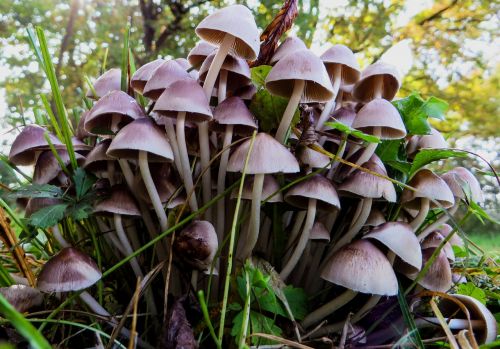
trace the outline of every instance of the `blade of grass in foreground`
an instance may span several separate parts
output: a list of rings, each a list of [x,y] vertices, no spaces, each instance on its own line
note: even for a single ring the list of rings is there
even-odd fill
[[[39,349],[51,349],[52,347],[36,328],[30,323],[0,294],[0,311],[5,317],[16,329],[30,344],[32,348]]]

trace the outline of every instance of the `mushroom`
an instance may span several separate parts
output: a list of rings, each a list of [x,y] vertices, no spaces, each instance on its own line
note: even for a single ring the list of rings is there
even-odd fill
[[[95,146],[87,156],[83,165],[84,169],[94,174],[98,177],[102,177],[107,175],[110,183],[114,183],[114,178],[113,172],[114,164],[109,164],[109,162],[115,162],[115,159],[106,154],[112,139],[104,139]],[[113,176],[110,178],[108,177]]]
[[[401,203],[405,206],[412,209],[420,209],[417,215],[410,224],[415,232],[425,220],[430,208],[438,207],[437,206],[436,202],[446,209],[454,205],[454,200],[453,194],[445,181],[428,169],[422,169],[415,174],[408,184],[409,186],[413,187],[417,190],[415,191],[404,189],[401,198]]]
[[[337,44],[325,51],[320,57],[324,64],[328,72],[333,88],[333,96],[325,105],[316,126],[316,130],[321,130],[324,124],[328,119],[335,106],[335,101],[341,84],[350,85],[356,83],[360,77],[360,69],[352,51],[347,47],[343,45]]]
[[[88,110],[81,114],[80,119],[79,119],[75,135],[77,139],[84,140],[87,138],[92,137],[92,134],[88,132],[84,129],[84,125],[86,118],[88,115],[90,111]]]
[[[432,291],[447,292],[452,286],[452,274],[449,262],[445,252],[441,249],[437,257],[429,267],[426,273],[418,282],[418,284],[427,289]],[[427,248],[422,250],[422,269],[435,251],[437,248]],[[419,272],[413,269],[411,270],[402,270],[405,275],[411,280],[415,280]]]
[[[448,148],[448,144],[440,132],[433,128],[431,128],[430,134],[421,136],[415,135],[410,138],[407,144],[406,149],[408,155],[411,159],[417,154],[420,149],[439,149]]]
[[[336,192],[331,182],[321,175],[315,175],[293,186],[284,196],[285,201],[293,205],[302,209],[307,209],[306,219],[304,225],[303,230],[296,247],[291,256],[281,271],[280,276],[281,280],[286,280],[297,264],[305,248],[310,237],[310,233],[313,227],[316,216],[316,210],[330,211],[334,209],[340,210],[340,203]]]
[[[43,301],[43,297],[42,293],[38,290],[34,288],[24,285],[12,285],[8,287],[0,287],[0,294],[19,312],[23,313],[34,307],[41,305]]]
[[[307,315],[302,322],[302,327],[307,328],[317,323],[337,310],[346,304],[356,296],[358,292],[372,294],[387,296],[392,296],[397,294],[398,290],[398,284],[397,279],[391,264],[386,257],[377,247],[367,240],[362,239],[345,246],[332,255],[321,272],[321,278],[340,286],[347,288],[342,294]]]
[[[171,140],[177,144],[181,166],[179,170],[185,186],[187,194],[190,195],[189,201],[192,212],[198,210],[198,205],[194,188],[185,134],[185,121],[198,123],[212,119],[212,113],[208,101],[199,85],[193,79],[185,79],[174,82],[167,88],[157,101],[154,111],[162,115],[167,118],[176,118],[176,133],[169,135],[169,138],[173,137],[177,139]]]
[[[35,184],[47,184],[57,178],[58,178],[61,186],[66,187],[69,185],[70,181],[68,177],[64,173],[57,159],[52,151],[48,150],[41,153],[38,157],[34,170],[33,178],[32,182]],[[56,151],[64,166],[68,166],[70,163],[70,158],[68,152],[65,150],[61,149]],[[81,154],[75,153],[78,165],[82,165],[85,159]]]
[[[211,125],[212,129],[223,132],[224,134],[218,174],[217,187],[217,195],[221,195],[224,192],[228,161],[230,152],[230,147],[233,137],[233,133],[239,135],[247,136],[257,129],[255,118],[247,108],[242,99],[235,97],[229,97],[216,107],[213,114],[214,120]],[[217,202],[217,218],[216,223],[219,240],[223,237],[224,232],[225,212],[225,203],[223,199]]]
[[[271,66],[275,64],[284,57],[289,54],[297,51],[307,49],[307,47],[303,41],[299,38],[295,36],[289,36],[280,44],[274,53],[270,61],[269,62]]]
[[[156,69],[150,78],[145,85],[143,91],[144,96],[151,99],[155,101],[158,99],[165,89],[173,83],[179,80],[188,79],[193,79],[187,72],[179,63],[174,60],[168,60],[170,61],[165,61],[160,65]]]
[[[366,103],[374,99],[382,98],[390,101],[394,98],[401,85],[399,74],[395,66],[382,62],[377,62],[370,65],[362,71],[360,80],[356,82],[353,88],[353,95],[355,99],[361,102]]]
[[[431,233],[424,238],[421,243],[422,249],[435,248],[439,247],[445,238],[442,234],[437,231]],[[444,252],[450,263],[452,263],[455,261],[455,257],[452,246],[448,241],[443,246],[442,250]]]
[[[217,48],[217,47],[207,42],[203,41],[199,41],[195,46],[188,54],[187,59],[190,65],[193,67],[199,68],[205,60],[207,56],[211,55]]]
[[[284,112],[277,131],[275,137],[280,143],[284,144],[286,135],[296,109],[300,102],[304,103],[317,102],[324,102],[330,100],[333,95],[333,89],[325,67],[320,59],[308,50],[300,50],[287,55],[277,62],[266,77],[265,83],[266,87],[270,93],[289,99],[287,106]]]
[[[86,97],[97,100],[108,94],[109,92],[114,91],[121,91],[121,69],[117,68],[113,68],[100,75],[93,84],[93,90],[87,91]]]
[[[156,70],[161,64],[166,61],[160,58],[150,62],[140,67],[133,75],[130,82],[132,88],[139,93],[142,94],[147,83],[154,75]]]
[[[40,126],[34,125],[27,125],[15,139],[10,149],[9,156],[9,160],[15,165],[20,165],[25,166],[34,164],[39,153],[44,150],[48,150],[49,146],[44,135],[47,133],[50,140],[56,149],[64,148],[64,145],[52,134]]]
[[[255,175],[252,194],[252,204],[248,239],[241,254],[242,258],[246,259],[251,253],[257,241],[259,233],[261,196],[265,174],[280,173],[294,173],[299,172],[300,168],[298,163],[294,156],[282,145],[266,133],[258,133],[255,138],[253,146],[246,169],[246,173]],[[229,160],[227,171],[232,172],[243,172],[247,155],[252,140],[250,139],[240,145],[231,156]]]

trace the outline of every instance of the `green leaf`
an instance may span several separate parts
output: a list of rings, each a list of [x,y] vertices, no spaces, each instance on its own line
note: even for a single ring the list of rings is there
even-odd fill
[[[30,185],[24,186],[14,190],[9,196],[15,198],[62,198],[63,194],[62,190],[58,187],[53,185],[47,184],[32,184]]]
[[[85,202],[81,202],[74,205],[69,206],[67,210],[66,211],[66,215],[69,216],[75,220],[78,221],[88,218],[93,211],[93,208],[90,204]]]
[[[466,295],[474,298],[481,302],[481,303],[486,304],[486,295],[484,291],[480,288],[476,286],[471,282],[468,282],[464,284],[460,284],[457,289],[457,293],[462,295]]]
[[[94,183],[95,183],[96,177],[90,174],[87,174],[85,170],[79,167],[74,173],[73,177],[73,181],[75,188],[77,201],[80,199],[88,193]]]
[[[378,137],[364,133],[363,132],[356,129],[350,127],[340,122],[326,122],[325,124],[344,133],[349,136],[353,136],[359,139],[361,139],[367,142],[372,143],[380,143],[381,141]]]
[[[272,66],[266,65],[261,65],[250,69],[252,70],[251,71],[251,79],[257,90],[259,90],[264,87],[266,78],[272,68]]]
[[[19,333],[29,342],[31,347],[35,349],[51,349],[52,347],[38,330],[31,325],[7,300],[0,294],[0,311],[9,322],[13,326],[14,326]]]
[[[300,288],[296,288],[290,285],[283,289],[283,291],[293,314],[295,319],[302,320],[308,313],[308,300],[307,295],[304,290]]]
[[[125,92],[126,94],[128,91],[128,79],[129,57],[129,43],[130,29],[130,25],[128,22],[125,29],[125,35],[124,35],[122,52],[121,61],[121,90]]]
[[[433,162],[444,159],[453,157],[462,158],[467,157],[467,153],[463,151],[459,151],[450,149],[423,149],[418,152],[413,161],[410,171],[410,177],[414,175],[417,171],[426,165]]]
[[[48,228],[56,224],[64,218],[64,213],[69,204],[58,204],[46,207],[45,207],[34,213],[30,216],[29,221],[31,225],[40,228]]]
[[[425,102],[423,108],[427,115],[430,117],[442,120],[446,119],[445,118],[445,114],[448,109],[449,105],[446,101],[443,100],[433,96],[431,96]]]
[[[453,245],[452,247],[454,254],[456,258],[464,258],[468,256],[467,252],[465,248],[457,245]]]
[[[469,209],[484,225],[484,220],[490,221],[491,222],[495,224],[500,224],[500,222],[494,219],[475,202],[470,200],[469,205]]]
[[[251,333],[263,333],[270,334],[278,336],[282,336],[282,329],[275,325],[275,321],[271,318],[261,314],[257,312],[251,311],[250,314],[250,321]],[[276,342],[265,339],[254,336],[250,338],[253,345],[275,344]]]
[[[268,132],[278,127],[284,112],[288,103],[287,99],[278,96],[272,95],[265,89],[261,88],[253,98],[249,107],[251,111],[258,120],[259,122],[259,126],[264,132]],[[295,125],[299,119],[299,113],[297,109],[292,120],[292,125]]]
[[[384,140],[377,146],[376,153],[385,164],[403,173],[404,174],[408,174],[410,170],[411,164],[407,162],[406,152],[404,142],[403,140]]]

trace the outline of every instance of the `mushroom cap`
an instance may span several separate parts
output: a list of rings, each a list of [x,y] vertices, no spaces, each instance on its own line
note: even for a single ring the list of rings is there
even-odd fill
[[[202,122],[212,119],[212,112],[202,87],[193,79],[183,79],[174,82],[166,88],[157,100],[153,110],[154,111],[164,116],[172,118],[177,118],[179,112],[186,112],[186,120],[190,122]]]
[[[206,57],[213,53],[217,48],[217,47],[205,41],[200,40],[196,45],[192,48],[188,54],[187,59],[191,66],[196,67],[201,66]]]
[[[441,133],[432,127],[429,135],[422,135],[420,136],[416,135],[412,136],[408,142],[407,147],[407,152],[409,156],[415,156],[417,152],[421,149],[439,149],[448,148],[448,144]]]
[[[342,123],[347,126],[351,127],[356,117],[356,112],[353,110],[349,108],[341,107],[333,112],[331,116],[332,117],[337,121]]]
[[[406,137],[406,128],[398,111],[389,101],[379,98],[369,102],[362,107],[357,114],[355,119],[352,124],[352,127],[369,134],[373,134],[373,128],[379,126],[381,133],[380,139],[400,139]]]
[[[386,222],[386,220],[384,214],[379,209],[373,208],[372,208],[368,217],[364,225],[364,226],[368,226],[375,227],[380,225]]]
[[[466,307],[469,312],[471,320],[479,320],[484,322],[484,326],[474,330],[474,335],[480,344],[487,344],[495,341],[497,334],[497,322],[495,317],[487,307],[478,300],[468,295],[456,294],[449,294],[449,296],[454,298],[461,302]],[[439,304],[439,308],[442,310],[443,316],[447,317],[460,318],[466,319],[466,316],[457,304],[446,298],[442,298]]]
[[[249,66],[247,62],[243,59],[227,55],[220,69],[221,71],[223,70],[227,71],[227,75],[226,86],[227,90],[232,91],[247,85],[251,83],[251,75]],[[209,70],[215,56],[215,52],[206,58],[199,70],[199,81],[204,82]],[[215,83],[215,87],[219,85],[219,76],[218,76]]]
[[[373,99],[375,90],[375,77],[382,76],[383,80],[382,87],[382,97],[388,100],[392,100],[401,86],[400,76],[395,66],[382,62],[377,62],[370,65],[362,71],[360,80],[355,85],[353,91],[354,97],[358,100],[365,103]]]
[[[40,291],[49,293],[52,292],[61,292],[78,291],[89,287],[96,283],[101,278],[102,274],[97,265],[89,256],[78,250],[72,247],[67,247],[62,249],[59,253],[46,262],[37,278],[37,287]]]
[[[123,91],[113,91],[98,100],[94,105],[85,119],[84,128],[87,132],[98,135],[109,134],[113,120],[113,118],[119,117],[118,128],[120,128],[134,120],[145,117],[145,113],[136,100]]]
[[[156,70],[165,60],[160,58],[153,61],[147,63],[140,67],[133,75],[130,82],[131,85],[134,90],[142,94],[145,86],[148,81],[154,74]]]
[[[386,222],[374,228],[362,238],[367,238],[374,239],[380,242],[384,245],[402,260],[418,272],[420,270],[422,263],[422,255],[419,241],[409,224],[400,222]]]
[[[174,248],[179,256],[187,263],[200,270],[205,270],[209,268],[216,254],[218,247],[218,243],[216,231],[211,223],[207,221],[195,220],[180,232],[174,242]]]
[[[364,198],[380,199],[383,198],[390,202],[396,202],[396,192],[392,183],[388,180],[359,170],[355,170],[345,179],[343,183],[338,186],[337,190],[340,194],[345,193],[353,195],[357,197]],[[383,168],[373,160],[369,160],[361,166],[365,168],[384,176],[388,176],[384,168]]]
[[[464,242],[462,238],[456,233],[455,232],[448,242],[453,246],[457,246],[462,247],[464,246]],[[438,232],[445,238],[455,230],[448,224],[444,224],[439,228]]]
[[[60,166],[58,161],[51,150],[49,150],[41,153],[39,156],[35,165],[33,177],[33,183],[38,184],[46,184],[50,182],[57,177],[62,170]],[[64,165],[66,166],[70,164],[70,160],[69,153],[65,150],[59,149],[57,152]],[[75,153],[76,160],[79,165],[82,165],[85,159],[81,154]]]
[[[97,100],[108,94],[109,92],[113,91],[117,91],[121,90],[121,69],[117,68],[112,68],[105,72],[100,76],[96,80],[93,84],[94,89],[97,95],[94,95],[92,90],[87,91],[86,97]]]
[[[233,92],[233,96],[237,96],[246,101],[251,101],[256,94],[257,92],[257,88],[252,83],[250,84],[239,88]]]
[[[64,145],[52,134],[45,129],[37,125],[27,125],[15,139],[10,149],[9,159],[13,164],[25,166],[34,164],[36,159],[37,152],[44,150],[50,149],[44,135],[47,131],[50,140],[56,149],[64,147]]]
[[[331,211],[333,208],[340,209],[340,204],[338,196],[332,183],[321,175],[317,174],[300,182],[292,187],[284,196],[284,200],[294,206],[303,209],[307,209],[309,200],[313,199],[317,200],[317,209],[324,211]]]
[[[441,250],[438,256],[430,266],[426,274],[417,283],[427,289],[432,291],[447,292],[452,286],[452,274],[449,262],[445,253]],[[422,265],[421,269],[423,269],[425,265],[435,251],[435,248],[422,249]],[[413,271],[411,272],[405,273],[408,278],[415,280],[418,273]]]
[[[29,199],[25,209],[25,218],[29,218],[32,214],[38,211],[43,208],[63,203],[64,202],[60,199],[56,198],[49,198],[31,197]]]
[[[441,178],[446,182],[453,194],[455,198],[465,200],[467,200],[467,196],[470,196],[470,199],[477,203],[482,203],[484,200],[484,196],[479,183],[475,176],[467,169],[463,167],[457,167],[442,175]]]
[[[111,143],[111,139],[105,139],[100,142],[88,153],[84,163],[83,168],[90,172],[98,172],[107,171],[107,161],[114,161],[115,159],[107,155],[106,153]]]
[[[84,129],[84,125],[86,118],[88,115],[90,111],[86,111],[82,113],[79,120],[76,131],[76,137],[81,140],[82,140],[88,137],[92,136],[92,134],[88,132]]]
[[[289,99],[293,92],[295,80],[303,80],[305,84],[301,99],[301,103],[318,102],[325,102],[329,100],[333,97],[333,89],[326,68],[321,60],[309,50],[299,50],[287,55],[277,62],[266,77],[265,84],[270,93]]]
[[[148,162],[169,162],[173,160],[173,153],[170,145],[164,133],[150,118],[142,118],[134,121],[120,130],[112,141],[107,151],[107,155],[117,158],[126,159],[137,159],[139,156],[139,152],[143,151],[148,153]]]
[[[158,166],[153,165],[150,169],[155,187],[162,203],[167,204],[167,208],[171,209],[183,204],[186,198],[183,192],[178,188],[180,187],[173,177],[172,172],[172,168],[170,164],[163,163]],[[134,177],[136,190],[139,199],[149,204],[152,206],[151,200],[146,189],[142,176],[138,175]]]
[[[383,253],[368,240],[362,239],[349,244],[340,249],[332,255],[321,272],[321,278],[354,291],[370,294],[385,295],[389,296],[396,295],[398,291],[398,282],[391,264]]]
[[[83,141],[76,137],[71,137],[71,141],[73,146],[74,151],[82,155],[84,155],[91,151],[93,148],[92,146],[85,143]]]
[[[258,128],[256,120],[241,98],[233,96],[226,99],[215,108],[213,114],[214,118],[211,127],[216,131],[221,132],[225,132],[227,125],[233,125],[233,132],[237,134],[246,136],[252,134],[252,132]]]
[[[116,214],[128,216],[140,216],[141,214],[139,209],[136,203],[127,188],[123,185],[116,185],[111,188],[111,195],[107,198],[97,203],[94,208],[94,212],[99,213]]]
[[[251,154],[250,155],[246,172],[248,174],[261,174],[284,173],[295,173],[300,171],[299,164],[291,152],[279,142],[269,135],[265,133],[258,133],[255,138]],[[245,165],[245,161],[250,147],[251,139],[248,139],[239,146],[230,157],[228,162],[227,171],[232,172],[242,172]]]
[[[307,49],[307,47],[303,41],[299,38],[295,36],[289,36],[280,44],[274,53],[270,61],[270,64],[273,65],[284,57],[290,53],[301,50]]]
[[[310,232],[309,240],[321,241],[328,242],[330,241],[330,234],[326,227],[321,221],[317,220],[314,223],[312,228]]]
[[[38,290],[34,288],[28,286],[22,285],[12,285],[8,287],[0,287],[0,294],[19,312],[23,313],[35,306],[41,305],[43,301],[43,297],[42,293]]]
[[[306,165],[309,169],[320,168],[329,168],[331,167],[330,163],[331,159],[326,155],[311,148],[307,146],[297,146],[296,151],[296,156],[299,160],[301,164]],[[322,148],[319,143],[315,143],[316,146]]]
[[[417,189],[417,191],[413,191],[408,189],[404,189],[401,198],[401,203],[411,209],[420,209],[420,199],[425,198],[436,201],[446,209],[454,205],[454,200],[453,194],[445,181],[428,169],[422,169],[415,174],[408,184],[410,186]],[[430,207],[433,208],[439,207],[432,201],[430,201]]]
[[[359,65],[355,57],[353,52],[347,47],[340,44],[336,44],[324,52],[320,57],[325,65],[329,75],[333,80],[334,71],[334,67],[340,64],[342,67],[341,75],[342,83],[348,85],[356,83],[359,79],[361,74]]]
[[[184,79],[193,79],[187,72],[179,63],[174,60],[168,60],[170,61],[165,61],[158,67],[156,69],[153,74],[144,87],[143,92],[144,96],[153,100],[157,100],[166,88],[176,81]]]
[[[278,181],[271,175],[265,175],[261,197],[264,200],[279,190],[280,188]],[[246,176],[242,192],[241,199],[246,200],[251,200],[252,196],[254,177],[252,176],[248,178]],[[278,192],[270,198],[267,202],[272,203],[279,202],[283,202],[283,197],[282,192]],[[231,199],[236,199],[238,195],[238,187],[231,192]]]
[[[198,25],[195,30],[197,35],[202,39],[211,44],[219,46],[227,34],[234,36],[235,40],[233,46],[230,51],[232,55],[249,60],[256,60],[260,49],[260,43],[259,32],[253,16],[250,10],[246,7],[242,5],[237,4],[222,8],[204,18]]]
[[[432,232],[421,242],[422,249],[432,248],[436,248],[440,246],[440,245],[443,241],[445,239],[443,235],[438,232]],[[449,242],[446,242],[443,247],[442,249],[450,262],[454,262],[455,261],[455,257],[452,246]]]

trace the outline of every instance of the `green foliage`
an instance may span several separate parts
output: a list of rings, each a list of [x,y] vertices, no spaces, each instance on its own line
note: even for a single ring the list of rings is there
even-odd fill
[[[440,160],[455,157],[465,157],[468,155],[466,152],[449,149],[421,149],[416,155],[412,163],[409,173],[410,177],[426,165]]]
[[[352,136],[370,143],[380,143],[381,141],[378,137],[364,133],[363,132],[356,129],[350,127],[340,122],[326,122],[325,125],[329,126],[334,129],[341,131],[343,133],[347,136]]]
[[[61,203],[63,204],[58,204],[45,207],[37,211],[30,216],[29,222],[32,226],[44,229],[53,226],[63,219],[65,212],[69,205],[69,204],[65,203]]]
[[[480,288],[476,286],[471,282],[469,282],[462,284],[458,285],[456,292],[459,294],[466,295],[474,298],[480,301],[481,303],[486,304],[486,295],[485,291]]]

